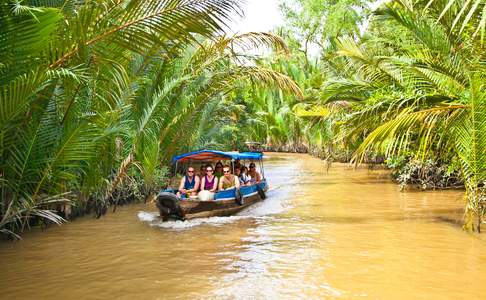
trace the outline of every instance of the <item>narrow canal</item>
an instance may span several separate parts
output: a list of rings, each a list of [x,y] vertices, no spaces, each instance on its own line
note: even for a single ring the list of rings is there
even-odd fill
[[[384,170],[352,169],[346,165],[334,164],[328,171],[324,162],[306,155],[284,154],[270,154],[266,161],[266,174],[272,188],[266,201],[236,216],[180,222],[159,223],[154,217],[155,208],[150,205],[135,205],[124,207],[100,220],[84,218],[60,227],[52,227],[44,232],[32,232],[25,235],[21,242],[0,242],[0,294],[2,299],[356,299],[483,299],[486,291],[486,237],[465,233],[454,221],[460,220],[463,195],[460,191],[400,192]]]

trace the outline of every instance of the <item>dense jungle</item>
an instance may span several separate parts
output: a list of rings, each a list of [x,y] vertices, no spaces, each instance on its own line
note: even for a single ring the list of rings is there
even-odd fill
[[[200,149],[243,150],[246,142],[257,142],[267,151],[311,153],[330,164],[334,162],[382,164],[391,169],[396,182],[404,189],[459,189],[464,191],[464,229],[480,232],[486,211],[486,55],[485,47],[486,4],[484,0],[459,1],[449,0],[397,0],[373,2],[358,0],[281,0],[279,8],[286,23],[271,32],[229,32],[232,19],[244,15],[239,0],[5,0],[0,5],[0,231],[6,238],[18,238],[31,227],[62,223],[81,215],[92,214],[99,218],[120,205],[136,201],[148,201],[168,182],[171,156],[187,151]]]

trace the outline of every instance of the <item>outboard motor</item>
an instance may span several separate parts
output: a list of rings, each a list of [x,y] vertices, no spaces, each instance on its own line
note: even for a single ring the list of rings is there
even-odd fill
[[[180,201],[176,195],[172,193],[168,192],[160,192],[157,197],[156,205],[160,212],[160,215],[163,221],[169,220],[169,218],[173,218],[177,220],[183,220],[184,217],[179,203]]]
[[[263,189],[260,185],[261,184],[257,184],[257,191],[259,195],[262,200],[266,199],[266,195],[264,190]]]
[[[235,199],[236,203],[240,205],[244,205],[244,200],[243,195],[239,189],[236,189],[235,192]]]

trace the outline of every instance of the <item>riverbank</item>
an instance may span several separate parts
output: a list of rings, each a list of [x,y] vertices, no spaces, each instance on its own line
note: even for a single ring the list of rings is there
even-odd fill
[[[150,194],[146,194],[142,192],[143,186],[137,183],[137,179],[129,179],[126,183],[121,185],[114,190],[111,196],[105,199],[93,196],[80,202],[83,206],[77,206],[63,205],[57,206],[55,210],[59,216],[64,218],[68,221],[72,221],[80,217],[88,216],[98,219],[109,211],[116,211],[117,207],[129,204],[150,202],[154,198],[155,190]],[[377,169],[382,168],[390,171],[389,178],[394,180],[401,190],[413,191],[414,190],[442,190],[453,189],[463,191],[463,187],[452,184],[444,184],[444,177],[437,173],[445,172],[444,168],[438,170],[429,164],[424,164],[424,168],[419,167],[409,168],[404,171],[400,169],[391,169],[383,163],[368,162],[361,163],[360,167],[367,169]],[[349,161],[337,162],[314,155],[311,153],[299,153],[297,154],[308,155],[322,160],[327,171],[334,165],[341,163],[349,166]],[[30,222],[31,227],[46,228],[54,224],[41,218],[33,217]],[[266,155],[291,154],[297,152],[283,151],[278,151],[266,151]],[[2,239],[20,238],[7,233],[2,235]],[[446,176],[446,182],[449,177]]]
[[[369,166],[369,168],[375,168],[379,166],[392,170],[391,176],[395,182],[399,185],[402,190],[407,189],[432,190],[439,189],[452,189],[465,190],[464,183],[462,179],[459,163],[457,161],[448,163],[438,162],[431,160],[420,160],[409,157],[399,156],[390,160],[386,160],[384,156],[378,155],[366,155],[360,164]],[[264,152],[285,153],[305,153],[317,158],[324,160],[329,168],[333,162],[346,163],[351,163],[353,152],[339,152],[331,154],[320,151],[302,145],[298,147],[285,146],[278,148],[265,149]]]

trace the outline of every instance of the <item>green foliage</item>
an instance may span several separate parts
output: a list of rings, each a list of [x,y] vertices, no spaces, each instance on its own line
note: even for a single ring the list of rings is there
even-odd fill
[[[466,228],[479,230],[485,213],[486,135],[484,16],[484,0],[462,2],[449,0],[412,1],[398,0],[383,3],[372,13],[367,3],[359,0],[310,0],[280,1],[287,25],[277,29],[278,34],[252,32],[230,36],[223,33],[233,15],[241,13],[237,0],[120,0],[84,1],[30,0],[26,1],[3,1],[0,8],[0,232],[15,236],[30,226],[45,222],[62,223],[72,207],[74,215],[93,210],[99,218],[110,206],[149,197],[165,184],[170,158],[179,152],[201,148],[242,149],[246,140],[260,142],[270,149],[289,151],[309,151],[328,160],[380,161],[384,158],[398,170],[400,183],[418,182],[422,186],[444,185],[459,173],[466,188]],[[247,50],[256,47],[272,47],[276,51],[264,59],[250,55]]]
[[[479,231],[484,209],[480,190],[485,180],[479,175],[484,173],[485,166],[482,156],[486,149],[479,141],[484,139],[486,132],[481,122],[485,107],[480,104],[484,96],[484,77],[477,74],[484,74],[484,66],[481,62],[484,58],[483,45],[475,39],[471,30],[451,30],[453,15],[437,15],[437,11],[443,11],[439,6],[421,10],[417,9],[421,4],[415,3],[415,9],[407,2],[397,1],[378,10],[376,22],[385,21],[405,30],[408,42],[401,49],[399,44],[394,46],[393,52],[387,53],[386,46],[377,48],[387,36],[381,37],[379,33],[375,33],[380,39],[376,40],[373,36],[362,42],[344,41],[341,47],[340,54],[348,60],[348,66],[356,70],[360,81],[366,81],[362,105],[365,109],[357,114],[359,122],[368,130],[374,128],[366,137],[357,150],[355,160],[360,161],[369,150],[379,151],[387,156],[399,155],[405,152],[412,152],[416,158],[425,161],[431,158],[435,160],[450,156],[459,158],[462,164],[462,174],[466,187],[467,204],[466,209],[466,228],[472,229],[472,215],[478,216],[477,227]],[[381,118],[374,118],[365,107],[372,103],[366,100],[366,93],[376,99],[376,92],[391,87],[395,90],[393,97],[382,96],[378,106],[373,102],[373,114],[381,114]],[[428,166],[418,166],[419,169],[428,169]]]
[[[315,47],[324,52],[332,51],[334,48],[335,39],[341,36],[359,36],[359,24],[364,21],[367,10],[366,2],[359,0],[343,0],[339,1],[319,0],[301,0],[289,1],[281,0],[280,7],[287,23],[286,30],[291,34],[297,38],[298,49],[304,53],[306,62],[310,55],[310,48]]]
[[[399,182],[403,185],[413,183],[427,188],[447,186],[453,182],[464,182],[466,189],[466,229],[473,229],[474,221],[479,231],[486,210],[484,192],[486,164],[484,160],[486,131],[483,118],[485,113],[485,51],[483,42],[485,23],[483,0],[465,2],[449,0],[412,1],[400,0],[385,2],[371,12],[364,2],[354,1],[297,0],[280,2],[287,24],[277,30],[286,40],[292,52],[291,57],[273,56],[259,62],[288,75],[295,80],[304,92],[303,100],[262,89],[244,94],[245,111],[253,117],[254,123],[246,138],[264,143],[271,149],[296,151],[301,146],[311,152],[330,161],[351,159],[357,163],[382,161],[385,157],[389,162],[399,157],[408,157],[403,163],[391,163],[397,169]],[[312,47],[317,47],[321,57],[315,59],[309,52]]]
[[[240,14],[238,0],[196,0],[46,1],[5,1],[0,4],[0,178],[0,231],[14,236],[30,226],[43,222],[61,223],[60,211],[66,217],[94,210],[98,218],[111,206],[148,197],[166,184],[167,164],[173,154],[200,145],[196,142],[214,122],[204,118],[239,85],[273,86],[300,95],[301,91],[289,77],[272,70],[238,62],[248,58],[244,51],[252,47],[272,47],[285,54],[288,50],[281,38],[268,33],[250,33],[227,37],[222,33],[233,16]]]

